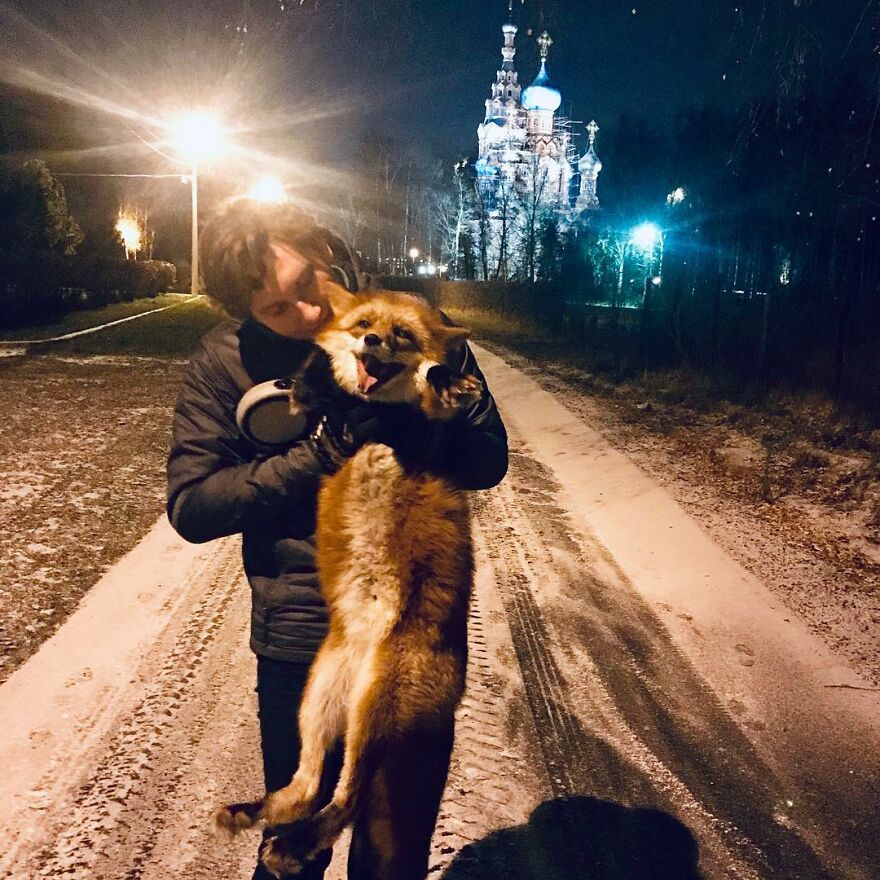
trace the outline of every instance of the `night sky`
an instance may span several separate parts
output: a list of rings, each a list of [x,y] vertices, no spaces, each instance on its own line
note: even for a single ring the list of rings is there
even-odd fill
[[[169,104],[220,100],[239,125],[256,131],[268,149],[289,146],[323,152],[335,162],[367,131],[420,146],[445,158],[474,151],[477,125],[500,59],[501,25],[508,15],[505,0],[444,2],[291,0],[283,11],[278,0],[236,0],[232,2],[51,2],[1,3],[3,77],[54,91],[57,86],[152,115],[161,114]],[[563,109],[583,123],[594,117],[606,128],[625,110],[663,121],[680,108],[710,100],[732,107],[751,91],[771,84],[774,71],[761,60],[788,40],[787,21],[762,17],[765,2],[706,2],[702,0],[562,0],[517,2],[513,13],[520,29],[516,62],[524,86],[538,70],[535,38],[545,27],[553,36],[549,71],[563,94]],[[833,44],[845,45],[863,2],[813,4],[810,24],[823,34],[824,55],[816,63],[834,63]],[[247,36],[236,29],[247,23]]]

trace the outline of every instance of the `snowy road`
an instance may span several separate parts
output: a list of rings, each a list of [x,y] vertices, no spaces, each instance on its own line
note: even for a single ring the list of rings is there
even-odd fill
[[[478,354],[511,432],[511,474],[499,488],[475,497],[478,568],[468,693],[460,711],[453,768],[434,842],[432,877],[463,878],[801,878],[880,876],[874,839],[880,819],[880,695],[870,690],[761,585],[720,550],[660,488],[546,392],[487,352]],[[135,550],[106,575],[71,619],[0,690],[3,776],[0,780],[0,876],[20,878],[249,878],[256,843],[252,835],[228,845],[213,839],[207,817],[218,802],[259,793],[259,769],[253,688],[254,662],[247,648],[247,595],[233,538],[201,548],[186,546],[161,521]],[[330,874],[344,877],[341,852]]]

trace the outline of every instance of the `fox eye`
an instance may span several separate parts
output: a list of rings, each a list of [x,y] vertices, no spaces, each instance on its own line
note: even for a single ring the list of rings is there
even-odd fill
[[[367,319],[362,319],[357,322],[358,327],[363,329],[367,329],[371,326],[371,322]]]
[[[404,340],[412,341],[414,337],[412,333],[408,330],[400,326],[395,325],[393,328],[394,335]]]

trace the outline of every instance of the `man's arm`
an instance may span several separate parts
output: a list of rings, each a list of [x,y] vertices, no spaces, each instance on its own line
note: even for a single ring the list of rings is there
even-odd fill
[[[453,366],[459,373],[473,375],[481,381],[483,390],[480,398],[450,424],[438,457],[438,470],[446,475],[460,488],[474,490],[491,488],[501,482],[508,469],[508,449],[507,434],[496,405],[483,375],[469,346],[465,345]]]
[[[305,503],[312,507],[324,471],[312,445],[305,440],[284,452],[258,461],[250,461],[254,449],[240,436],[235,423],[236,390],[222,380],[222,373],[213,363],[208,353],[202,348],[188,365],[174,413],[171,449],[167,465],[168,488],[167,513],[176,531],[188,541],[199,543],[269,524]]]

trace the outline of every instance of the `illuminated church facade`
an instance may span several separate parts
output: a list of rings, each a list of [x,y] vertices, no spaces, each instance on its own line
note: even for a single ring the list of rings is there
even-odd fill
[[[551,216],[563,230],[600,208],[596,185],[603,166],[594,149],[598,125],[592,120],[587,126],[588,146],[584,154],[579,156],[573,142],[573,122],[559,112],[563,96],[550,80],[547,61],[552,40],[545,31],[538,39],[541,62],[538,74],[528,88],[521,87],[514,63],[517,26],[510,20],[503,25],[502,67],[497,72],[486,106],[485,120],[478,126],[478,156],[475,166],[480,201],[495,239],[502,227],[507,228],[514,214],[526,203],[532,212],[539,206],[543,216]]]

